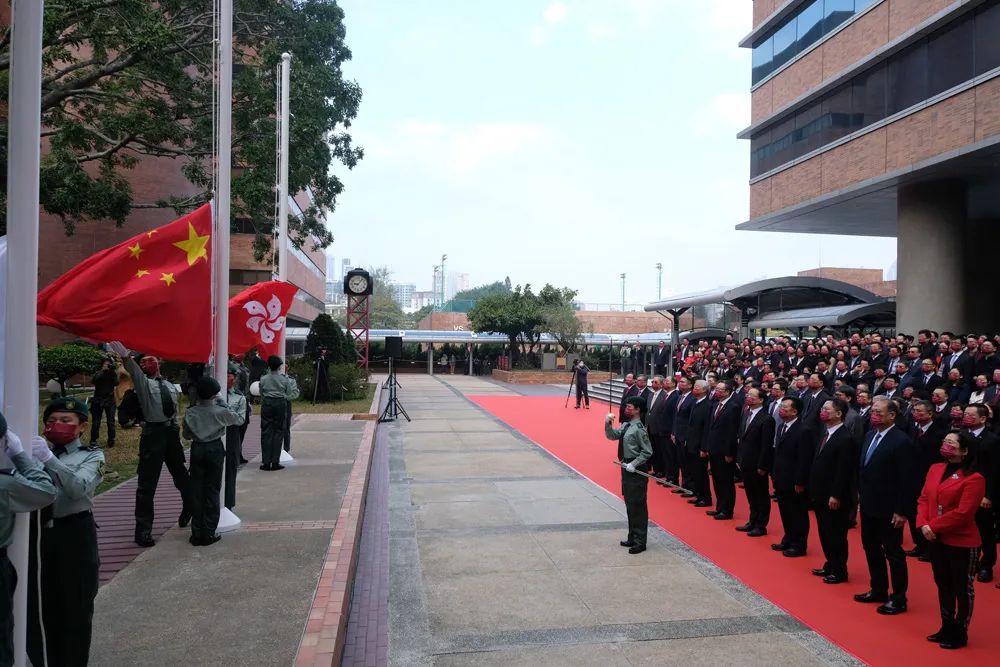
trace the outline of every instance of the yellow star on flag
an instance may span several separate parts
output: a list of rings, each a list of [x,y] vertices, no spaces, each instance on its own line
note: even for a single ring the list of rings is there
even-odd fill
[[[160,280],[169,286],[175,283],[176,281],[173,273],[162,273]]]
[[[193,225],[189,221],[189,235],[186,240],[173,243],[174,246],[179,248],[187,253],[187,260],[189,266],[193,265],[198,259],[205,259],[207,262],[207,245],[210,235],[199,236]]]
[[[136,278],[140,278],[146,275],[149,275],[149,270],[140,269],[136,272],[135,276]]]
[[[130,252],[132,257],[138,259],[141,254],[144,250],[138,242],[133,246],[129,246],[128,248]]]

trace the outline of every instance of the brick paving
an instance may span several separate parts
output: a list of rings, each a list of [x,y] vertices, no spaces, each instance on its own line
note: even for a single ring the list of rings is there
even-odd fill
[[[341,663],[345,667],[381,667],[388,664],[388,595],[389,577],[388,444],[378,434],[375,443],[362,531],[358,565],[353,588],[343,657]]]
[[[99,580],[102,585],[108,582],[145,550],[134,543],[134,512],[137,481],[135,477],[95,497],[94,508],[95,520],[98,527],[98,545],[100,561]],[[159,481],[155,498],[155,514],[152,532],[153,538],[157,540],[176,524],[182,505],[180,495],[173,485],[172,479],[164,465]],[[243,446],[243,457],[251,460],[260,453],[260,433],[259,418],[255,416],[251,420]]]

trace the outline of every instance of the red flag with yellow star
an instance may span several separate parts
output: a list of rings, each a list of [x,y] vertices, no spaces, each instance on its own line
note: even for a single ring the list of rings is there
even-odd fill
[[[212,209],[209,203],[166,225],[137,235],[129,240],[91,256],[47,286],[38,296],[37,322],[94,341],[121,341],[127,348],[177,361],[204,362],[210,357],[212,343],[211,300],[211,251]]]

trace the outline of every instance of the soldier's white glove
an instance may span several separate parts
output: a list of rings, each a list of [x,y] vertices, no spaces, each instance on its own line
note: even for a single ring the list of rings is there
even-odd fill
[[[636,471],[636,466],[632,463],[626,463],[625,468],[628,472],[633,473],[637,472]]]
[[[12,431],[8,430],[6,436],[2,439],[0,439],[0,443],[3,447],[3,451],[7,454],[8,457],[12,457],[17,454],[23,453],[23,447],[20,438]]]
[[[41,463],[44,463],[54,457],[52,453],[45,438],[41,436],[33,436],[31,441],[33,457]]]
[[[119,341],[112,341],[107,343],[109,350],[113,352],[123,359],[127,357],[130,353],[128,349]]]
[[[605,419],[607,424],[608,423],[612,423],[614,419],[614,414],[612,413],[608,413]]]

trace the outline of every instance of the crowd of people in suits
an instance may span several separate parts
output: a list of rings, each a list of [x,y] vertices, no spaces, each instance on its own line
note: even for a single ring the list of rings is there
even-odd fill
[[[878,333],[799,340],[783,337],[766,340],[681,340],[671,360],[661,343],[653,358],[651,375],[633,373],[634,365],[622,363],[625,382],[620,418],[629,399],[642,398],[641,419],[652,443],[651,475],[717,521],[733,520],[738,483],[742,485],[749,509],[749,519],[735,529],[754,539],[768,535],[772,504],[776,501],[784,534],[770,548],[789,559],[807,556],[811,521],[815,520],[824,562],[811,572],[830,586],[848,582],[848,531],[859,526],[870,580],[869,590],[853,596],[858,603],[873,603],[880,614],[891,616],[907,611],[908,557],[931,564],[939,595],[943,627],[926,638],[948,649],[966,646],[976,584],[992,582],[997,557],[998,519],[992,500],[1000,475],[1000,355],[1000,337],[923,331],[886,338]],[[907,524],[914,547],[904,551],[903,536]],[[634,361],[634,346],[620,356]],[[673,376],[664,372],[669,361],[677,371]]]

